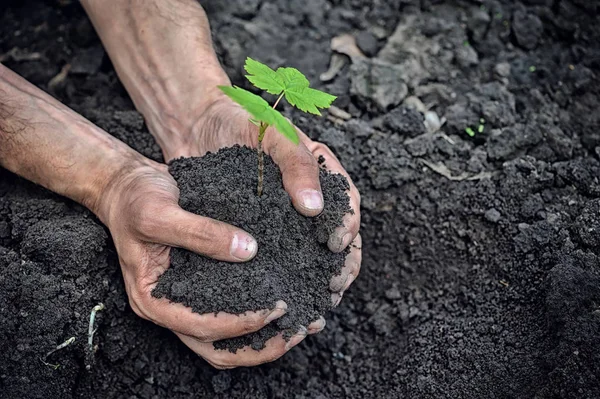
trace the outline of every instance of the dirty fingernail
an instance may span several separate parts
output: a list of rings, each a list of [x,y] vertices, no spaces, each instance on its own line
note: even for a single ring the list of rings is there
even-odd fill
[[[231,245],[230,252],[232,256],[240,260],[248,260],[255,256],[257,251],[258,246],[256,240],[252,237],[245,233],[239,232],[234,235]]]
[[[274,310],[265,318],[264,323],[265,325],[283,316],[287,311],[287,305],[286,303],[282,301],[278,301]]]
[[[326,320],[322,317],[316,321],[310,324],[312,325],[308,326],[312,328],[310,328],[310,333],[312,333],[312,334],[320,332],[325,328],[326,324]]]
[[[332,304],[334,308],[338,306],[341,301],[343,294],[339,293],[333,293],[331,296],[331,298]]]
[[[337,230],[333,232],[328,241],[328,246],[331,251],[336,252],[340,252],[347,247],[350,242],[352,238],[349,231],[344,228]]]
[[[310,189],[306,189],[308,190],[303,190],[299,192],[299,196],[301,200],[301,204],[305,209],[313,211],[318,210],[323,210],[323,199],[322,194],[318,191]]]
[[[342,291],[346,291],[349,287],[354,281],[355,280],[355,276],[351,274],[350,273]]]
[[[348,275],[339,275],[341,276],[336,276],[332,278],[330,285],[330,290],[334,292],[338,292],[342,290],[345,286],[348,278]]]
[[[304,327],[300,327],[300,329],[296,334],[292,336],[285,346],[286,351],[290,350],[292,348],[297,345],[306,337],[307,333],[307,329]]]

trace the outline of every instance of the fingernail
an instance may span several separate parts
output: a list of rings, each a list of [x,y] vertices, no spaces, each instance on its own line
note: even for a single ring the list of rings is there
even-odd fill
[[[292,336],[285,346],[286,351],[290,350],[292,348],[297,345],[306,337],[307,333],[307,329],[304,327],[300,327],[300,329],[296,334]]]
[[[274,310],[265,318],[264,323],[265,325],[283,316],[287,311],[287,305],[286,303],[282,301],[278,301]]]
[[[334,292],[337,292],[342,291],[346,284],[349,275],[343,276],[345,275],[339,275],[341,276],[336,276],[332,278],[330,285],[330,290]]]
[[[355,276],[351,274],[350,273],[342,291],[346,291],[353,282],[355,280]]]
[[[248,260],[255,256],[258,247],[257,243],[255,239],[249,235],[245,233],[237,232],[234,236],[232,241],[231,246],[230,252],[232,256],[240,260]]]
[[[348,246],[352,238],[350,232],[345,228],[340,228],[342,229],[337,229],[333,232],[328,241],[328,246],[331,251],[336,252],[340,252]]]
[[[301,204],[305,209],[310,210],[323,210],[323,199],[322,194],[318,191],[310,189],[306,189],[308,190],[303,190],[299,192],[299,196],[301,200]]]
[[[311,332],[316,333],[320,332],[325,328],[326,324],[326,323],[325,319],[321,317],[320,319],[313,323],[310,324],[318,324],[318,326],[312,329]]]
[[[341,301],[343,294],[341,293],[333,293],[331,296],[332,305],[334,308],[338,306]]]

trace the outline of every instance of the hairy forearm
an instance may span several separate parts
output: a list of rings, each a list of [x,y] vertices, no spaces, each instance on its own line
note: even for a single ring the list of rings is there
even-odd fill
[[[0,165],[16,174],[81,203],[97,214],[101,194],[114,178],[126,168],[143,161],[142,157],[123,143],[110,136],[73,111],[0,64]]]
[[[216,85],[230,83],[220,65],[213,49],[209,25],[205,12],[196,0],[84,0],[82,3],[94,25],[111,59],[120,78],[138,109],[143,115],[150,130],[169,159],[170,148],[185,145],[190,131],[198,115],[198,110],[205,109],[218,95]]]

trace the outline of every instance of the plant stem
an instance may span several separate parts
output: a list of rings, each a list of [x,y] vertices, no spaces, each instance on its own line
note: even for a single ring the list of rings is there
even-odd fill
[[[91,369],[91,365],[93,358],[94,353],[93,338],[95,332],[94,325],[96,314],[99,311],[103,310],[105,307],[103,303],[99,303],[98,305],[94,306],[90,314],[90,317],[88,331],[88,350],[89,362],[86,366],[86,369],[89,370]]]
[[[259,197],[262,196],[263,188],[263,180],[264,162],[264,158],[262,146],[262,142],[264,138],[265,132],[269,125],[261,121],[258,138],[258,146],[257,150],[258,156],[258,183],[257,192]]]
[[[258,137],[257,156],[258,154],[258,183],[257,192],[259,197],[262,196],[263,190],[263,181],[264,161],[264,157],[263,153],[262,144],[266,130],[270,126],[267,124],[261,121]],[[285,94],[282,92],[278,98],[272,108],[275,109]]]
[[[277,109],[276,108],[280,101],[283,97],[284,96],[284,92],[282,92],[276,101],[273,106],[273,109]]]

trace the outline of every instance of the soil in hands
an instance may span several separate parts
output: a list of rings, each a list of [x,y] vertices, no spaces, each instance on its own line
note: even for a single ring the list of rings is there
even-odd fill
[[[270,157],[265,158],[264,191],[262,196],[257,196],[257,152],[249,148],[236,146],[200,157],[179,159],[172,162],[169,169],[180,187],[180,204],[185,210],[234,225],[253,235],[258,242],[258,253],[254,259],[245,263],[231,263],[219,261],[182,249],[174,248],[171,253],[171,266],[162,276],[152,294],[156,297],[164,297],[183,304],[200,314],[222,312],[240,314],[245,312],[273,308],[278,300],[284,300],[288,306],[287,314],[257,332],[240,337],[216,342],[214,347],[233,351],[248,345],[257,350],[264,348],[266,341],[280,332],[287,338],[297,331],[300,326],[306,326],[332,308],[330,282],[332,277],[339,274],[348,251],[333,253],[327,248],[327,238],[336,226],[342,226],[342,217],[349,211],[348,182],[343,176],[321,170],[320,177],[326,209],[315,218],[304,217],[295,210],[288,194],[284,189],[280,170]]]

